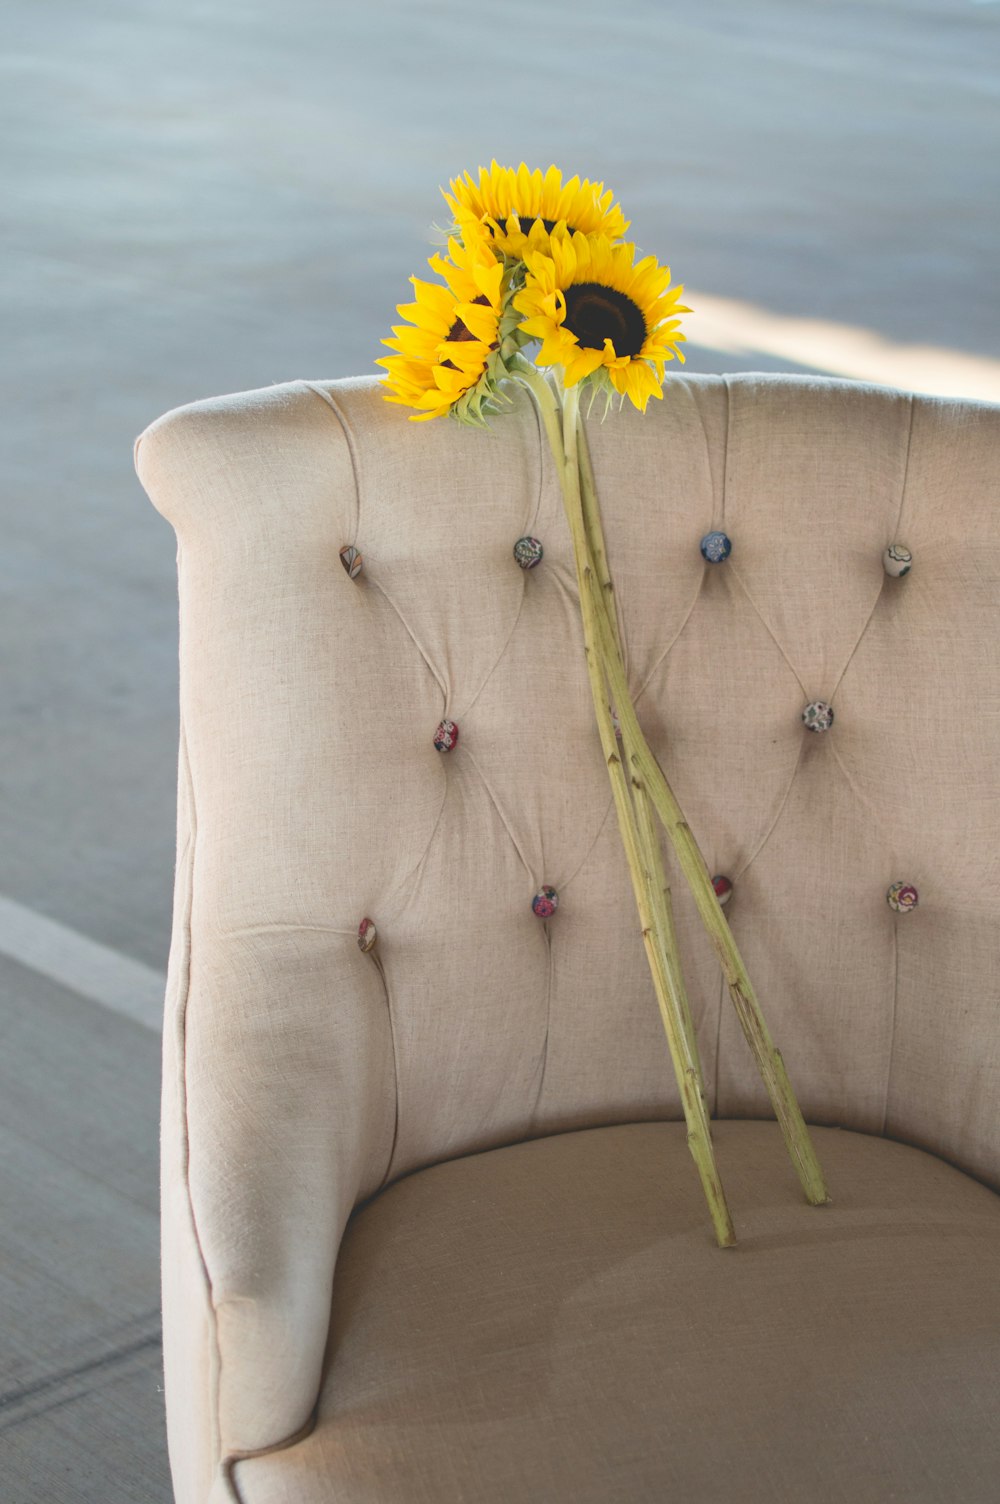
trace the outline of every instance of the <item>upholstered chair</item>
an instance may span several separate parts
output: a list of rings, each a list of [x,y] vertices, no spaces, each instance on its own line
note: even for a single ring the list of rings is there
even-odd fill
[[[154,421],[137,440],[138,475],[179,536],[181,723],[176,911],[166,1007],[163,1090],[163,1304],[169,1444],[178,1504],[945,1504],[993,1504],[1000,1490],[1000,651],[1000,409],[821,378],[673,376],[661,401],[587,424],[638,715],[711,866],[733,884],[726,912],[812,1130],[833,1200],[820,1209],[805,1203],[686,885],[667,850],[677,925],[738,1246],[718,1249],[693,1165],[638,925],[589,696],[570,542],[549,453],[527,395],[486,431],[408,419],[373,379],[291,383],[187,405]],[[713,528],[731,537],[729,559],[706,564],[698,543]],[[808,730],[802,709],[820,699],[835,710],[829,730]],[[542,884],[558,890],[558,910],[539,919],[531,903]],[[544,547],[530,570],[512,552],[525,535]],[[442,719],[459,727],[451,751],[433,744]],[[908,573],[885,555],[892,544],[913,554]]]

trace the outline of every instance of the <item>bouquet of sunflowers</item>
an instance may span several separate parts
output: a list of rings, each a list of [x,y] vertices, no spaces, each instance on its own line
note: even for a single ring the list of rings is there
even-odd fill
[[[689,1141],[720,1246],[732,1246],[736,1236],[714,1154],[701,1062],[677,950],[671,900],[655,821],[665,829],[719,958],[740,1023],[760,1070],[806,1197],[814,1205],[829,1200],[824,1178],[780,1053],[774,1045],[704,859],[636,717],[626,677],[598,500],[580,412],[580,393],[589,391],[590,406],[603,394],[605,416],[617,397],[644,411],[650,397],[662,398],[665,363],[681,353],[682,286],[671,286],[671,271],[624,240],[629,224],[605,186],[575,177],[564,183],[559,169],[502,168],[494,161],[490,169],[452,181],[444,196],[454,218],[446,254],[428,259],[439,282],[412,278],[416,301],[397,308],[404,321],[384,343],[396,352],[378,362],[387,368],[387,399],[415,409],[411,417],[421,421],[449,413],[466,424],[481,425],[512,402],[517,385],[528,387],[538,405],[558,472],[575,556],[586,655],[596,717],[637,905],[639,922],[682,1101]]]

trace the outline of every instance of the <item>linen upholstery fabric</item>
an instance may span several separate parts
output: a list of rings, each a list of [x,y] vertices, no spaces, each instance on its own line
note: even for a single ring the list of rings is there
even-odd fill
[[[319,1389],[337,1247],[353,1207],[405,1173],[461,1155],[571,1129],[680,1116],[589,703],[571,552],[555,478],[528,398],[484,434],[443,421],[412,425],[371,380],[285,385],[189,405],[157,419],[136,442],[139,477],[178,533],[181,607],[181,741],[176,922],[168,985],[164,1083],[164,1296],[168,1411],[177,1499],[232,1498],[228,1458],[279,1445],[308,1425]],[[728,915],[809,1121],[906,1139],[997,1186],[997,611],[1000,545],[995,499],[999,410],[815,378],[672,378],[664,401],[589,427],[637,710],[711,866],[736,882]],[[713,1110],[722,1119],[770,1114],[683,881],[674,884],[678,930]],[[837,723],[824,737],[802,731],[801,706],[817,697],[833,702]],[[527,575],[513,563],[512,544],[526,531],[543,539],[545,560]],[[697,540],[723,527],[735,544],[725,566],[705,566]],[[881,550],[900,539],[915,551],[911,576],[887,580]],[[899,877],[919,887],[919,910],[894,916],[884,892]],[[560,891],[558,915],[543,925],[529,902],[544,881]],[[460,724],[459,748],[442,758],[431,739],[443,715]],[[364,914],[379,926],[377,951],[362,956],[354,937]],[[366,568],[352,583],[337,558],[345,543],[361,548]]]
[[[742,1234],[736,1249],[721,1254],[706,1245],[701,1189],[691,1173],[682,1123],[648,1123],[562,1134],[449,1162],[403,1179],[357,1213],[342,1243],[334,1291],[329,1357],[314,1434],[291,1449],[237,1464],[233,1474],[242,1504],[537,1504],[654,1504],[675,1499],[707,1504],[945,1504],[995,1501],[1000,1464],[997,1388],[1000,1335],[1000,1200],[993,1192],[920,1150],[844,1131],[815,1129],[818,1152],[839,1193],[820,1213],[798,1198],[775,1124],[722,1121],[713,1134]]]

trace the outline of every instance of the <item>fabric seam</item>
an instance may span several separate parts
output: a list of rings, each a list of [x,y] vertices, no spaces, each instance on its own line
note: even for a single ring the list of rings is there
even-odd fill
[[[218,1319],[212,1279],[195,1209],[190,1176],[191,1135],[190,1128],[187,1059],[187,1015],[191,993],[192,974],[194,883],[198,837],[198,821],[192,767],[183,713],[180,718],[180,741],[191,826],[187,864],[188,889],[183,924],[183,967],[174,1028],[177,1053],[177,1085],[180,1093],[179,1116],[181,1127],[182,1176],[190,1225],[201,1266],[209,1312],[212,1367],[209,1376],[211,1407],[213,1453],[217,1458],[222,1456],[221,1423],[221,1348],[219,1340]]]

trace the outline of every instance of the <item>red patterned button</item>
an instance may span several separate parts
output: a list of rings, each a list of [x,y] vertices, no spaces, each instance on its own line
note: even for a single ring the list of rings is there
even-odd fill
[[[377,930],[373,921],[366,916],[359,924],[358,933],[358,944],[363,953],[368,953],[373,949],[377,940]]]
[[[546,919],[554,914],[558,906],[559,901],[557,892],[552,886],[544,885],[536,894],[532,901],[532,909],[536,916]]]
[[[893,910],[903,913],[912,911],[918,904],[919,899],[917,889],[911,884],[900,881],[892,883],[886,893],[887,902]]]
[[[717,875],[712,877],[712,884],[720,906],[725,906],[731,898],[733,890],[733,885],[730,879],[724,875]]]
[[[441,753],[451,752],[457,744],[459,739],[459,730],[457,724],[445,718],[439,725],[434,735],[434,747]]]

